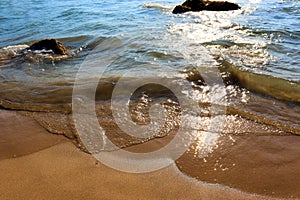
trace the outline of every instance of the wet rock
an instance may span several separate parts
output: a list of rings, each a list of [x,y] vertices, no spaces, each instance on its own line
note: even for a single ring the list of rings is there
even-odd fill
[[[62,55],[67,53],[67,49],[58,41],[54,39],[43,39],[45,40],[41,40],[31,45],[28,49],[33,51],[38,50],[50,50],[55,54],[60,54]]]
[[[172,13],[174,14],[178,14],[187,12],[192,11],[194,12],[206,10],[211,11],[224,11],[237,10],[241,8],[238,4],[233,3],[225,1],[215,1],[195,0],[186,0],[182,5],[178,5],[173,9]]]

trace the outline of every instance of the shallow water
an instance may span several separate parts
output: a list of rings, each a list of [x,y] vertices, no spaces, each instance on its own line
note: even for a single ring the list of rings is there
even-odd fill
[[[1,95],[1,99],[7,101],[11,104],[23,102],[27,104],[45,103],[45,98],[51,99],[50,104],[68,103],[69,99],[65,99],[70,93],[77,70],[87,54],[91,54],[92,50],[96,48],[104,50],[114,63],[110,67],[98,66],[101,68],[106,67],[106,76],[120,76],[133,70],[136,77],[142,75],[168,77],[190,67],[205,67],[210,64],[229,72],[230,79],[234,79],[237,84],[255,92],[269,95],[276,98],[299,103],[299,62],[300,58],[299,45],[299,1],[281,1],[277,2],[267,1],[243,1],[239,2],[243,7],[241,11],[215,13],[207,11],[199,13],[189,13],[182,15],[171,15],[171,8],[177,1],[154,1],[150,3],[141,1],[119,1],[115,3],[109,1],[95,2],[89,1],[75,3],[71,1],[50,3],[42,1],[28,1],[25,8],[22,2],[14,1],[0,1],[1,15],[0,58],[1,62],[1,91],[7,91],[16,92],[16,97]],[[67,58],[60,58],[38,54],[24,53],[21,46],[13,45],[29,44],[37,40],[50,37],[57,38],[70,50]],[[117,39],[122,45],[116,47],[112,45]],[[34,94],[28,90],[34,90]]]
[[[299,1],[236,1],[243,6],[241,10],[226,12],[211,12],[207,11],[177,15],[171,13],[172,7],[180,2],[174,0],[134,1],[86,1],[82,2],[70,1],[28,1],[25,7],[23,2],[10,0],[0,1],[0,106],[7,109],[22,110],[24,115],[31,116],[50,132],[64,134],[70,137],[78,136],[71,110],[82,102],[88,102],[83,113],[89,116],[90,106],[94,107],[100,124],[106,131],[107,135],[119,149],[169,135],[184,125],[188,128],[187,134],[193,138],[204,133],[211,133],[212,137],[203,142],[207,145],[200,148],[213,149],[221,134],[248,135],[283,135],[287,137],[300,134],[300,49],[300,24]],[[44,38],[56,38],[68,48],[68,54],[61,56],[39,51],[33,52],[26,50],[29,44]],[[129,119],[140,125],[152,124],[156,133],[150,136],[146,134],[142,138],[125,135],[114,117],[118,115],[121,120]],[[268,194],[273,194],[254,189],[247,191]],[[221,183],[244,189],[236,184]],[[259,154],[269,156],[263,149]],[[165,121],[161,124],[161,119],[166,113]],[[108,146],[101,150],[113,150]],[[287,193],[278,192],[282,197]],[[300,194],[295,192],[287,197]],[[160,105],[159,109],[149,109]],[[91,105],[96,99],[96,106]],[[92,129],[83,124],[84,128]],[[280,163],[285,166],[285,160]],[[181,117],[186,120],[180,122]],[[282,144],[286,145],[285,138]]]

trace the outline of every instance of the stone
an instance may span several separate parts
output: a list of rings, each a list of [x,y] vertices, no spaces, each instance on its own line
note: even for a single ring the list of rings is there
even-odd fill
[[[191,11],[196,12],[205,10],[210,11],[224,11],[237,10],[241,8],[238,4],[233,3],[225,1],[215,1],[195,0],[186,0],[182,5],[178,5],[173,9],[172,13],[174,14],[178,14],[187,12]]]
[[[37,42],[36,42],[29,47],[28,49],[33,51],[38,50],[52,50],[54,54],[58,54],[63,55],[67,53],[67,49],[58,41],[54,39],[43,39],[45,40],[41,40]]]

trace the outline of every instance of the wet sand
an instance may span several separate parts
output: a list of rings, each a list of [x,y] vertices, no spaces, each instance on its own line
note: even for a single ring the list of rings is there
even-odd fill
[[[198,183],[191,179],[184,176],[177,170],[174,165],[159,171],[145,174],[128,174],[116,171],[105,166],[99,163],[91,156],[79,150],[71,142],[66,142],[26,156],[12,159],[7,159],[0,161],[0,174],[3,180],[0,184],[0,198],[3,199],[256,199],[259,197],[242,193],[228,188]]]
[[[176,163],[180,170],[187,175],[209,183],[217,183],[239,189],[243,191],[274,197],[287,198],[295,198],[300,199],[300,192],[299,188],[300,178],[300,136],[294,135],[285,136],[271,135],[264,136],[244,135],[235,136],[233,135],[222,135],[218,140],[217,147],[207,156],[202,158],[199,154],[199,150],[195,143],[192,148],[177,160]]]
[[[77,148],[73,143],[62,136],[53,135],[44,130],[32,119],[21,116],[14,112],[1,110],[0,114],[1,118],[1,148],[7,147],[5,151],[1,151],[0,168],[0,176],[2,180],[0,183],[0,199],[269,199],[264,197],[248,194],[223,186],[212,184],[207,184],[197,181],[182,174],[175,165],[163,169],[158,171],[144,174],[130,174],[117,171],[107,167],[100,163],[93,157]],[[27,136],[29,140],[24,140]]]
[[[22,116],[15,111],[0,110],[0,160],[10,158],[17,157],[29,154],[52,146],[63,142],[68,141],[63,137],[52,134],[48,132],[35,121],[27,117]]]

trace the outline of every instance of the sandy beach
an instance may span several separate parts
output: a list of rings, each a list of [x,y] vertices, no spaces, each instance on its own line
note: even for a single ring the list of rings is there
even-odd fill
[[[13,111],[5,111],[1,110],[0,114],[1,122],[1,143],[0,172],[2,180],[0,183],[0,199],[269,199],[269,198],[241,192],[231,188],[213,184],[206,184],[189,177],[181,173],[175,165],[170,166],[161,170],[144,174],[130,174],[117,171],[107,167],[99,162],[93,157],[77,148],[71,141],[62,136],[54,135],[48,132],[41,127],[32,119],[20,115]]]
[[[187,8],[183,0],[157,1],[140,0],[122,1],[78,1],[44,0],[24,1],[0,0],[0,200],[107,199],[188,199],[218,200],[271,199],[300,199],[300,54],[299,41],[300,1],[274,1],[270,0],[234,1],[240,9],[225,11],[217,7],[228,3],[214,3],[188,0],[188,4],[198,7],[191,12],[179,13],[173,12],[177,4]],[[213,9],[203,10],[208,4],[218,6]]]

